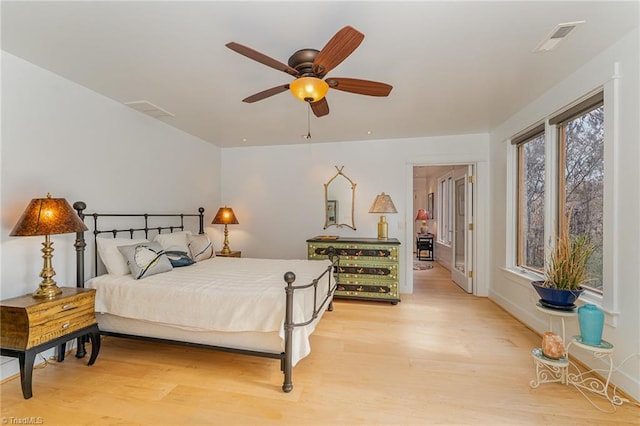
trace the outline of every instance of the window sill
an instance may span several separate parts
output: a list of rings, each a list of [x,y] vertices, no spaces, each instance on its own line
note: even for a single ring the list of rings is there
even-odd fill
[[[578,300],[580,305],[587,304],[593,304],[600,308],[605,314],[605,320],[606,324],[612,327],[617,328],[619,313],[608,310],[603,306],[603,299],[602,295],[586,290],[580,296]],[[528,288],[535,293],[535,291],[531,285],[531,281],[541,280],[545,278],[522,268],[514,268],[502,267],[501,269],[505,278],[520,285]]]
[[[517,283],[528,288],[534,289],[533,288],[530,283],[533,281],[543,280],[545,278],[540,275],[535,274],[523,268],[514,268],[502,267],[501,269],[505,277],[509,280]]]

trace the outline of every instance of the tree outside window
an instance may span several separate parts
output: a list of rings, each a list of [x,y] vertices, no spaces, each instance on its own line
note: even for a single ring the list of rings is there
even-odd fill
[[[590,258],[588,269],[590,280],[585,286],[602,293],[603,257],[603,203],[604,181],[604,107],[600,105],[563,123],[559,127],[561,158],[564,164],[564,172],[560,183],[561,189],[560,218],[564,218],[571,211],[570,235],[587,235],[596,248]]]
[[[545,168],[545,140],[544,133],[540,133],[526,140],[518,145],[519,185],[518,226],[518,250],[517,257],[519,266],[543,273],[545,252],[544,227]]]

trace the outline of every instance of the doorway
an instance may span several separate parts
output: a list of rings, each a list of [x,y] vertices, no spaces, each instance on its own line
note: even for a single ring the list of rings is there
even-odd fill
[[[440,265],[450,271],[451,279],[467,293],[474,293],[473,261],[474,253],[474,164],[453,164],[433,166],[413,166],[413,215],[425,208],[429,213],[429,218],[426,222],[429,235],[434,239],[434,260]],[[414,225],[414,235],[420,235],[421,230],[425,228],[425,221]]]

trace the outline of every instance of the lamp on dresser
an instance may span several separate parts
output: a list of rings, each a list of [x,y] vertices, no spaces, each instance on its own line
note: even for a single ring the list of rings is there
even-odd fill
[[[212,224],[224,224],[224,239],[223,248],[220,252],[224,255],[228,255],[232,252],[229,247],[228,234],[228,230],[227,225],[230,224],[239,224],[239,223],[232,209],[232,208],[226,206],[219,209],[216,215],[213,220]]]
[[[397,211],[390,196],[382,192],[381,194],[376,196],[374,202],[369,211],[369,213],[397,213]],[[378,239],[382,240],[386,240],[388,237],[388,225],[385,216],[381,214],[378,224]]]
[[[50,239],[50,235],[85,231],[88,229],[76,213],[64,198],[52,198],[49,193],[45,198],[32,199],[9,236],[45,236],[42,250],[44,262],[40,275],[43,279],[33,297],[40,298],[53,298],[63,292],[52,278],[56,273],[52,266],[53,250],[53,244]]]

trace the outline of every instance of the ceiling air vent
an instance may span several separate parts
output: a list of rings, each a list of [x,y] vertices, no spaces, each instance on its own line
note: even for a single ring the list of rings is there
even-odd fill
[[[577,22],[562,23],[557,25],[536,47],[533,51],[536,52],[542,52],[549,51],[553,49],[572,32],[579,25],[584,23],[586,21],[575,21]]]
[[[124,104],[138,111],[148,115],[155,118],[165,117],[169,116],[172,117],[175,115],[157,106],[146,100],[140,101],[125,102]]]

